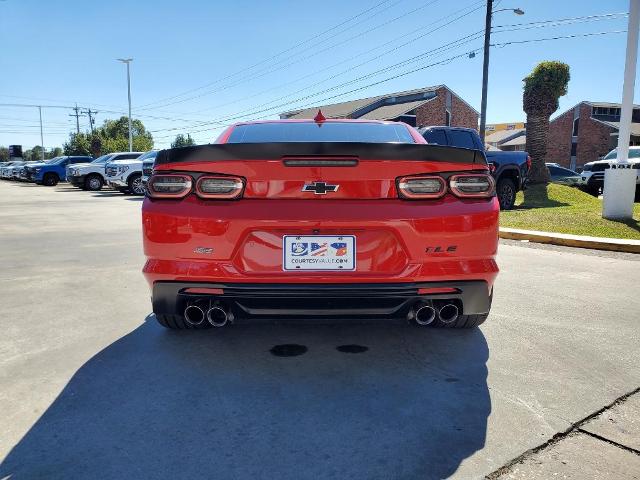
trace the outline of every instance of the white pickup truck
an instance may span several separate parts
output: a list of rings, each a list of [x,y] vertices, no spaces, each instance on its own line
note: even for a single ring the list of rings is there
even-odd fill
[[[68,181],[75,186],[87,190],[96,191],[101,189],[106,184],[105,173],[105,166],[107,162],[114,160],[122,160],[138,158],[143,152],[116,152],[103,155],[97,158],[90,163],[75,164],[67,167],[66,176]]]
[[[581,174],[581,189],[595,196],[599,195],[604,186],[604,182],[605,170],[609,169],[613,161],[617,159],[617,149],[613,149],[601,160],[586,163],[583,167]],[[628,160],[632,167],[636,172],[636,199],[640,201],[640,146],[629,146]]]
[[[142,155],[135,159],[125,159],[127,160],[117,159],[109,160],[105,166],[105,177],[108,185],[113,188],[124,193],[130,193],[136,195],[144,195],[145,191],[145,187],[142,180],[143,168],[143,164],[145,160],[154,160],[158,152],[153,150]]]

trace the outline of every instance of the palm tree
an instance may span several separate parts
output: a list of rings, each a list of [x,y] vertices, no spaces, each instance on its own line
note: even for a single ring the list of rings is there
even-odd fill
[[[549,172],[545,164],[550,117],[559,107],[559,98],[567,93],[567,88],[570,77],[568,64],[556,61],[540,62],[529,75],[524,78],[523,109],[527,115],[526,136],[526,149],[532,160],[531,171],[529,175],[529,182],[533,184],[538,183],[547,183],[550,179]]]

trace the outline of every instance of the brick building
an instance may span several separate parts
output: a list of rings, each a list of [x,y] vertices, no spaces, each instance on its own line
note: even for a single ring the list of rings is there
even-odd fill
[[[547,162],[555,162],[574,170],[588,162],[597,160],[607,153],[617,145],[621,105],[614,103],[584,101],[554,118],[550,123],[547,151]],[[640,106],[635,106],[633,112],[630,145],[640,145]]]
[[[412,126],[443,125],[457,126],[477,129],[479,113],[465,101],[444,85],[394,93],[334,104],[281,113],[279,118],[290,119],[298,119],[313,118],[320,108],[326,118],[355,118],[377,120],[391,120],[404,122]]]

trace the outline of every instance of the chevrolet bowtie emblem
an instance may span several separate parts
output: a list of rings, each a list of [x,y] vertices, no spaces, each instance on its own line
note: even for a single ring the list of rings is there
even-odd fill
[[[335,192],[339,189],[339,185],[332,185],[322,181],[317,181],[311,184],[305,184],[302,189],[303,192],[312,192],[317,195],[323,195],[329,192]]]

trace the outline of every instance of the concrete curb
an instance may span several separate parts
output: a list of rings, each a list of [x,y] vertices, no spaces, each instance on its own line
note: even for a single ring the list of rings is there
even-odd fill
[[[622,252],[633,253],[640,254],[640,240],[592,237],[539,231],[508,228],[500,227],[499,232],[500,238],[519,240],[527,240],[533,242],[552,244],[573,247]]]

